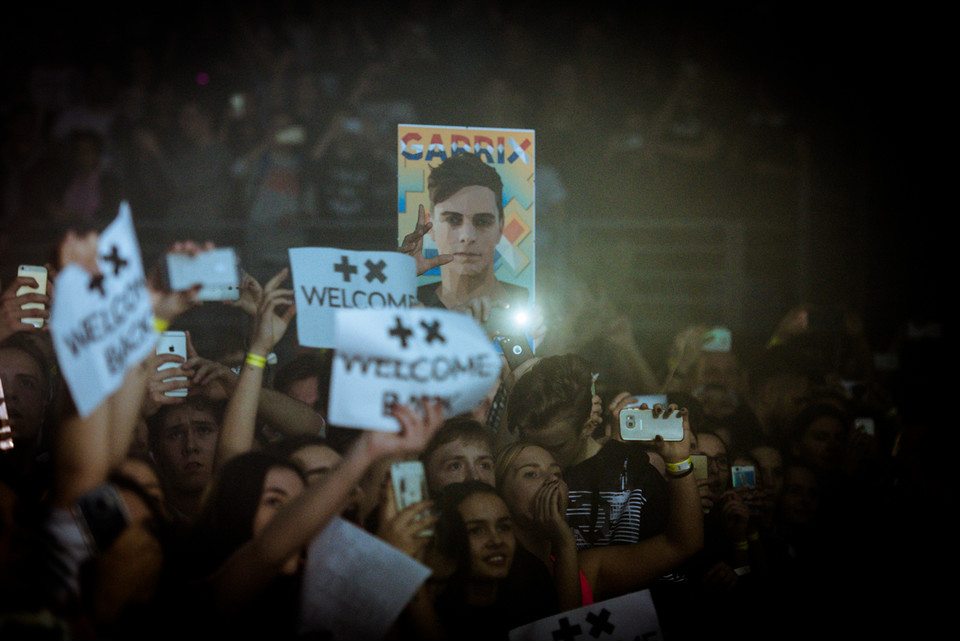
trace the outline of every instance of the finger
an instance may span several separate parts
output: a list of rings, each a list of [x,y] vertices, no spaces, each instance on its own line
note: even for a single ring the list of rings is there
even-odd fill
[[[154,363],[158,367],[165,363],[177,363],[181,365],[186,363],[186,361],[181,355],[170,353],[163,353],[159,354],[155,354]],[[169,370],[163,370],[164,373]]]
[[[425,232],[427,227],[426,212],[424,205],[420,204],[418,208],[417,229],[423,229]]]
[[[442,254],[429,258],[424,258],[422,264],[426,267],[425,271],[450,263],[454,260],[454,255],[450,254]]]
[[[279,286],[280,283],[284,281],[287,277],[289,273],[289,267],[284,267],[268,281],[264,286],[264,291],[272,290]]]

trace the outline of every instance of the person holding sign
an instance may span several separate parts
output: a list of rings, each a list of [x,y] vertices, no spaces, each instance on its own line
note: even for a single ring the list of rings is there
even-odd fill
[[[169,632],[189,630],[199,638],[292,638],[295,634],[297,605],[305,551],[317,534],[349,504],[359,483],[373,466],[389,458],[415,454],[421,451],[443,421],[442,404],[424,400],[418,411],[407,405],[393,405],[390,413],[398,422],[399,432],[363,431],[334,470],[316,483],[307,483],[295,464],[255,449],[236,455],[218,469],[201,513],[191,550],[207,560],[185,575],[178,575],[172,587]],[[217,560],[213,565],[203,551],[216,550]]]
[[[420,207],[416,229],[404,239],[400,251],[410,255],[422,253],[422,238],[428,232],[436,243],[439,254],[429,266],[423,256],[418,256],[418,274],[439,264],[441,272],[441,283],[421,286],[416,295],[424,306],[471,312],[480,322],[485,322],[492,306],[525,307],[530,295],[525,288],[498,280],[494,272],[496,248],[501,238],[504,224],[503,183],[497,171],[474,153],[460,153],[450,157],[431,171],[428,180],[428,190],[432,211],[428,214]]]

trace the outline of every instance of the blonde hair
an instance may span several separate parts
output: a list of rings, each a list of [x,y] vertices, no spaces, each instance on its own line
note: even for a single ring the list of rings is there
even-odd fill
[[[503,447],[497,454],[494,465],[495,481],[496,487],[498,491],[502,491],[504,481],[507,473],[515,460],[525,448],[535,445],[526,441],[514,441]]]

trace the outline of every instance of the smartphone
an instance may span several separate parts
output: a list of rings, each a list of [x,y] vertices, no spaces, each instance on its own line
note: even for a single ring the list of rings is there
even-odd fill
[[[240,294],[241,273],[236,251],[232,248],[219,248],[202,252],[192,256],[185,254],[167,254],[165,258],[166,277],[167,283],[171,290],[178,291],[189,289],[197,284],[202,285],[196,300],[207,301],[239,300]]]
[[[756,473],[754,465],[731,466],[732,482],[732,487],[737,488],[746,487],[751,488],[756,486]]]
[[[709,477],[708,460],[706,455],[695,454],[690,456],[691,462],[693,466],[695,480],[705,480]]]
[[[498,307],[491,310],[488,320],[484,327],[489,335],[493,336],[495,342],[500,348],[511,371],[515,369],[524,362],[534,356],[533,351],[526,337],[525,327],[526,323],[526,312]]]
[[[720,352],[729,352],[732,348],[732,336],[730,330],[724,327],[715,327],[706,332],[703,338],[704,342],[701,348],[703,351]]]
[[[306,133],[303,127],[294,125],[280,130],[275,136],[275,143],[282,145],[299,145],[304,143],[306,139]]]
[[[20,265],[18,269],[18,277],[33,277],[36,281],[38,286],[22,286],[17,289],[17,296],[29,293],[36,293],[45,294],[47,283],[47,271],[45,267],[32,265]],[[31,324],[38,328],[42,327],[44,323],[44,318],[23,318],[21,322]],[[40,303],[26,303],[22,305],[22,309],[43,309],[44,305]]]
[[[116,487],[110,483],[106,483],[82,495],[76,502],[74,511],[86,539],[93,549],[98,553],[106,550],[127,526],[130,520],[126,506]]]
[[[857,417],[854,422],[855,429],[860,429],[871,436],[875,436],[875,422],[873,418],[869,417]]]
[[[398,461],[391,464],[391,481],[398,512],[413,504],[428,499],[428,492],[424,465],[419,461]],[[432,536],[433,529],[422,532],[421,536]]]
[[[652,409],[626,408],[620,411],[620,435],[623,440],[642,441],[653,441],[658,434],[666,441],[681,441],[683,437],[683,418],[677,412],[673,412],[669,417],[654,418]]]
[[[13,449],[15,444],[13,439],[11,427],[9,423],[9,417],[2,385],[2,380],[0,380],[0,451],[4,451]]]
[[[181,356],[185,361],[187,356],[186,339],[186,333],[183,331],[164,331],[159,338],[157,343],[156,350],[156,354],[175,354]],[[184,387],[165,392],[165,396],[172,397],[186,397],[188,389]],[[158,367],[158,371],[178,367],[181,363],[166,362],[162,364]],[[165,380],[178,380],[187,381],[186,377],[173,377]]]

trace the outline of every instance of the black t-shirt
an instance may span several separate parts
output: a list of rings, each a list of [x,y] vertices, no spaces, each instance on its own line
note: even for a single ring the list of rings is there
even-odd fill
[[[438,281],[438,283],[432,283],[418,287],[417,292],[417,297],[420,303],[427,307],[446,309],[439,297],[439,293],[441,285]],[[529,298],[529,291],[524,287],[500,281],[500,284],[504,287],[507,297],[507,301],[512,306],[516,305],[522,307],[528,304]]]
[[[578,549],[636,542],[660,533],[665,529],[668,509],[668,495],[667,482],[650,462],[648,454],[640,444],[633,442],[623,442],[611,439],[604,444],[596,455],[566,470],[564,476],[569,488],[569,501],[566,519],[575,533]]]

